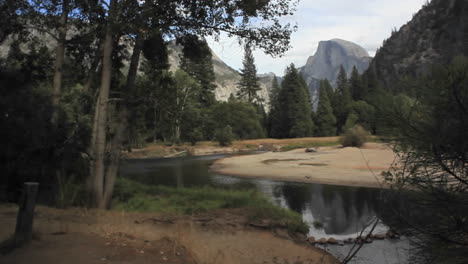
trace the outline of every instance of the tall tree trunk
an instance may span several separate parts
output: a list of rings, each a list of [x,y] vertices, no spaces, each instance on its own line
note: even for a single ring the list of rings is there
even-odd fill
[[[114,136],[110,145],[110,155],[105,177],[104,201],[106,207],[110,207],[115,180],[117,176],[120,164],[120,156],[124,141],[128,132],[128,124],[129,112],[128,108],[129,102],[125,101],[118,110],[118,116],[114,123]],[[136,81],[141,52],[143,47],[144,39],[141,33],[137,35],[127,77],[126,92],[128,95],[134,89]]]
[[[92,140],[90,141],[94,142],[93,160],[90,175],[91,178],[89,182],[90,186],[91,206],[103,209],[107,206],[104,199],[105,169],[107,136],[108,110],[109,97],[112,75],[112,56],[114,40],[113,37],[113,31],[114,21],[116,14],[117,4],[117,0],[111,0],[110,4],[108,21],[103,47],[102,71],[100,88],[95,111],[97,111],[96,129],[93,130]]]
[[[59,21],[59,25],[57,30],[58,32],[58,37],[56,51],[56,56],[54,66],[53,89],[52,103],[54,107],[55,112],[54,113],[54,119],[56,119],[57,109],[59,105],[60,101],[62,86],[63,67],[64,63],[65,53],[65,46],[67,31],[67,26],[69,10],[69,0],[63,0],[62,7],[62,12]]]

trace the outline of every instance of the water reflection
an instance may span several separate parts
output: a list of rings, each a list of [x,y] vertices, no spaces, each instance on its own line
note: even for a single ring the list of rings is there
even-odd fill
[[[212,186],[231,188],[255,188],[263,193],[277,205],[291,209],[302,214],[304,221],[308,223],[310,227],[309,234],[317,238],[328,237],[333,237],[337,239],[343,239],[357,236],[364,226],[368,224],[371,219],[377,215],[381,215],[379,203],[380,191],[375,189],[335,186],[316,184],[291,183],[257,179],[247,179],[215,174],[209,171],[209,167],[214,160],[225,157],[227,155],[211,155],[213,156],[163,159],[127,160],[121,167],[121,176],[130,178],[146,184],[171,186],[177,187]],[[364,250],[358,254],[358,259],[353,263],[407,263],[407,257],[408,241],[393,242],[385,240],[366,246]],[[338,247],[328,248],[337,257],[345,256],[349,250],[348,246]],[[387,228],[386,224],[380,223],[374,232],[379,233],[386,232]],[[320,222],[324,226],[320,228],[314,227],[314,222]]]
[[[262,192],[276,204],[285,208],[291,209],[302,214],[304,219],[311,227],[311,234],[324,236],[339,235],[343,236],[356,234],[375,216],[379,208],[378,203],[379,191],[375,189],[333,186],[328,185],[291,183],[254,179],[243,179],[215,174],[209,171],[209,165],[216,159],[223,157],[223,155],[214,155],[212,156],[165,159],[127,160],[121,170],[121,175],[147,184],[180,187],[207,186],[221,186],[233,188],[255,188]],[[323,224],[322,228],[314,228],[313,222]]]

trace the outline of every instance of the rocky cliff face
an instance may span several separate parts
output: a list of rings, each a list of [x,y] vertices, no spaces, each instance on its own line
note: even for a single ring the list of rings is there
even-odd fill
[[[215,92],[216,99],[219,101],[227,101],[231,94],[236,94],[237,90],[237,84],[240,79],[240,73],[232,68],[226,64],[212,51],[212,58],[214,71],[216,79],[215,82],[217,88]],[[263,97],[268,105],[269,102],[269,92],[271,88],[273,79],[276,75],[272,74],[263,74],[258,76],[259,78],[260,85],[262,89],[259,94],[262,99]],[[169,47],[170,52],[169,61],[171,65],[171,70],[174,70],[178,68],[181,55],[182,57],[182,47],[171,44]]]
[[[349,76],[354,65],[360,73],[364,72],[368,68],[371,58],[365,49],[354,43],[339,39],[333,39],[328,41],[321,41],[315,54],[308,58],[306,65],[300,68],[300,72],[308,85],[313,102],[316,100],[319,87],[319,81],[322,79],[328,79],[333,86],[336,84],[336,80],[341,66],[342,65]]]
[[[433,0],[424,6],[413,18],[410,22],[403,26],[388,39],[378,51],[370,66],[375,72],[378,78],[387,89],[394,90],[398,90],[398,84],[401,79],[406,76],[417,76],[426,73],[433,64],[444,64],[449,63],[456,55],[468,55],[468,1],[464,0]]]

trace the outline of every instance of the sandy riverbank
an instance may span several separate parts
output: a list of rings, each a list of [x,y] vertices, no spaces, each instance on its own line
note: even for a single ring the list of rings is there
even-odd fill
[[[228,264],[247,263],[269,264],[280,263],[313,263],[336,264],[338,260],[323,250],[306,243],[305,239],[300,241],[293,240],[285,229],[271,230],[259,229],[247,224],[248,219],[242,209],[222,210],[190,216],[149,213],[130,213],[111,211],[90,210],[78,208],[62,210],[37,206],[34,221],[34,240],[29,244],[5,256],[0,255],[0,264],[55,264],[59,263],[80,264],[84,263],[95,264],[101,263],[114,264],[123,264],[128,263],[137,264],[160,263],[183,264],[218,263]],[[17,210],[17,206],[0,204],[0,242],[8,238],[14,232]]]
[[[389,146],[381,143],[368,143],[362,148],[320,147],[316,153],[306,153],[303,148],[287,152],[270,152],[256,155],[240,156],[226,158],[217,161],[212,165],[211,169],[217,173],[247,177],[264,178],[277,180],[312,183],[366,187],[386,187],[383,181],[382,172],[388,170],[395,159],[395,155]]]

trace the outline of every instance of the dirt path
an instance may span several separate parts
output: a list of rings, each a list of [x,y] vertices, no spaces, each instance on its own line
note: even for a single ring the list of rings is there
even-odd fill
[[[382,171],[388,170],[395,159],[395,155],[388,145],[377,143],[368,143],[362,149],[354,148],[328,147],[319,148],[317,153],[306,153],[303,148],[287,152],[270,152],[257,155],[239,156],[222,159],[217,161],[212,165],[211,169],[218,173],[246,177],[252,177],[274,179],[286,181],[317,183],[339,185],[367,187],[385,187],[383,182]]]
[[[222,211],[212,214],[189,217],[172,217],[150,214],[131,214],[115,212],[91,211],[80,209],[59,210],[43,207],[38,207],[35,222],[36,239],[32,243],[5,256],[0,256],[0,263],[11,264],[35,263],[40,264],[68,263],[72,264],[85,263],[135,263],[140,264],[147,263],[226,264],[249,263],[267,264],[286,263],[337,263],[336,259],[322,250],[305,243],[293,242],[285,230],[274,232],[247,227],[243,221],[244,217],[235,211]],[[0,205],[0,239],[6,239],[14,228],[16,207]]]

